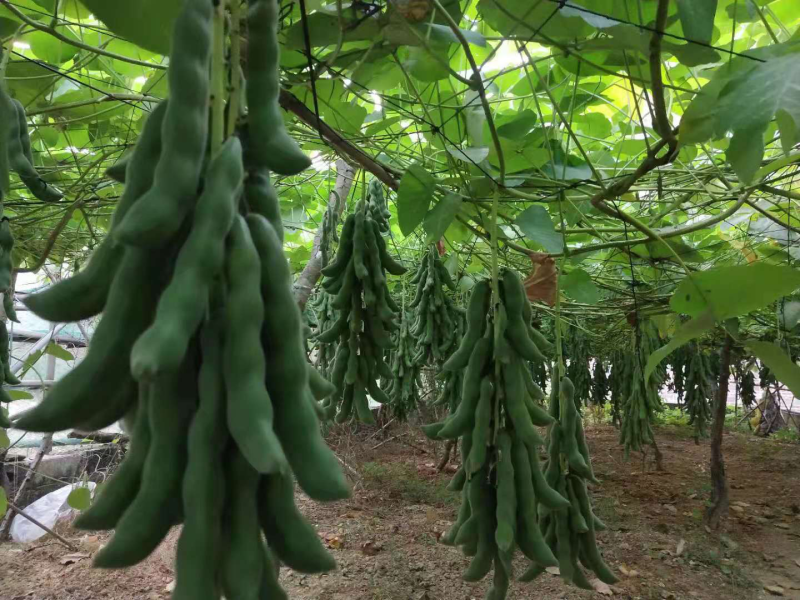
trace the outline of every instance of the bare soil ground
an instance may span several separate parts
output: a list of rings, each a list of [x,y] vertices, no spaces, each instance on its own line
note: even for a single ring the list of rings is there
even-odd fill
[[[621,580],[609,590],[614,597],[628,599],[751,599],[773,597],[800,598],[800,446],[727,433],[724,443],[732,506],[720,532],[708,532],[701,521],[709,489],[707,441],[697,446],[682,428],[662,428],[657,432],[667,471],[655,473],[652,463],[637,456],[625,461],[617,442],[616,432],[607,425],[589,425],[587,434],[600,484],[592,490],[596,510],[610,528],[599,535],[603,553]],[[441,545],[436,541],[455,516],[457,496],[444,490],[450,476],[433,468],[443,447],[424,440],[417,428],[395,427],[375,436],[374,430],[336,431],[332,438],[344,459],[359,474],[352,499],[323,506],[301,497],[298,501],[338,560],[339,569],[332,573],[310,577],[282,569],[282,583],[293,600],[466,600],[482,598],[489,583],[465,584],[459,575],[468,562],[458,550]],[[149,560],[128,571],[109,572],[90,569],[90,558],[107,536],[88,536],[65,525],[59,530],[81,547],[78,555],[46,537],[26,547],[10,543],[0,546],[0,600],[159,600],[169,598],[176,530]],[[508,598],[552,600],[603,597],[597,592],[580,591],[563,584],[557,575],[547,573],[531,584],[514,584]]]

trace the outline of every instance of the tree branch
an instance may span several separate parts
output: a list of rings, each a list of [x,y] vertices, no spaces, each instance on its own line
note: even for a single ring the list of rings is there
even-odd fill
[[[304,123],[318,132],[323,140],[328,143],[339,156],[346,157],[358,166],[371,173],[392,190],[397,191],[399,184],[398,179],[399,173],[386,166],[379,164],[370,156],[342,137],[337,131],[321,120],[295,96],[286,90],[281,90],[279,100],[282,107],[295,115]]]
[[[322,262],[322,253],[320,249],[323,241],[323,227],[319,226],[315,235],[312,248],[311,256],[293,287],[295,298],[302,312],[315,286],[321,275],[321,271],[324,266]],[[346,162],[343,158],[339,158],[336,163],[337,177],[335,186],[329,195],[328,204],[335,202],[335,194],[339,199],[338,207],[340,215],[343,211],[356,173],[355,168]]]

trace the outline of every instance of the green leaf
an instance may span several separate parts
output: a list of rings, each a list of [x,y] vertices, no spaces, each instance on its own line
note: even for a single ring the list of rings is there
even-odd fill
[[[61,41],[48,33],[40,31],[35,31],[25,36],[24,40],[29,44],[34,55],[38,58],[50,64],[59,65],[64,63],[70,60],[79,52],[79,48]],[[79,41],[78,37],[74,34],[70,28],[64,27],[58,27],[58,32],[75,41]]]
[[[714,314],[710,311],[706,311],[682,325],[675,333],[668,343],[650,354],[645,368],[644,375],[646,382],[652,373],[661,361],[677,348],[698,337],[707,331],[714,327],[716,320]]]
[[[33,399],[34,397],[32,394],[26,391],[13,389],[6,390],[9,397],[13,400],[24,400]]]
[[[169,54],[173,24],[183,5],[182,0],[127,0],[123,2],[110,2],[106,0],[80,0],[84,5],[114,33],[148,50],[165,55]]]
[[[550,216],[547,210],[543,206],[535,205],[528,208],[517,216],[514,222],[520,229],[527,238],[539,244],[549,252],[557,253],[563,251],[563,239],[561,234],[556,232]]]
[[[400,229],[404,236],[410,235],[423,220],[427,214],[436,184],[435,180],[421,164],[413,164],[405,173],[400,182],[397,194],[397,202],[398,222]]]
[[[707,44],[711,43],[714,26],[714,19],[717,7],[718,0],[677,0],[678,9],[678,13],[685,37],[691,40]]]
[[[763,128],[754,127],[753,129],[737,130],[732,137],[728,148],[726,152],[726,156],[732,167],[743,183],[751,183],[761,164],[765,149],[762,136]]]
[[[681,282],[671,298],[670,307],[675,312],[696,316],[708,310],[719,320],[747,314],[753,311],[767,306],[776,300],[796,290],[800,285],[800,270],[780,265],[773,265],[763,262],[758,262],[748,265],[715,268],[695,274]]]
[[[745,345],[750,348],[753,352],[774,374],[777,379],[788,387],[795,396],[800,396],[800,367],[778,346],[771,342],[751,340],[745,342]]]
[[[71,353],[62,347],[55,343],[51,342],[46,346],[45,353],[65,361],[73,361],[75,358]]]
[[[0,448],[7,448],[11,445],[9,437],[6,429],[0,429]],[[0,515],[2,512],[0,510]],[[0,485],[0,489],[2,489],[1,487]]]
[[[6,512],[8,507],[8,503],[6,493],[4,487],[0,486],[0,519],[4,516]]]
[[[68,505],[72,508],[81,511],[85,510],[91,506],[91,492],[88,487],[84,487],[80,486],[72,490],[68,496],[67,501]]]
[[[562,291],[570,296],[577,301],[588,304],[595,304],[600,298],[600,290],[585,270],[581,269],[574,269],[561,277],[559,286]]]
[[[500,137],[515,140],[523,139],[533,128],[537,120],[537,116],[535,112],[529,109],[526,109],[519,112],[518,114],[507,120],[504,119],[502,123],[497,125],[497,132]],[[500,118],[496,121],[500,123]]]
[[[600,113],[585,113],[581,115],[576,115],[573,119],[573,124],[583,133],[588,136],[599,139],[604,139],[611,135],[612,129],[611,123],[606,116]]]
[[[800,122],[800,94],[796,93],[800,85],[800,47],[795,44],[788,54],[756,64],[753,68],[731,79],[720,92],[716,113],[715,131],[719,138],[725,131],[733,131],[734,135],[728,154],[732,165],[742,180],[748,183],[760,165],[760,160],[763,155],[763,133],[778,111],[783,111],[781,118],[785,129],[789,120],[793,120],[795,125]]]
[[[462,201],[460,196],[454,193],[448,193],[445,197],[436,204],[427,214],[424,219],[423,227],[428,235],[428,242],[433,242],[438,241],[442,237],[460,209]]]

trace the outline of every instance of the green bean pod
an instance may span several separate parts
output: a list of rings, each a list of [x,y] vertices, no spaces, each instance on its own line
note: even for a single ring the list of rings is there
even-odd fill
[[[174,370],[178,368],[194,335],[206,312],[209,293],[215,279],[223,269],[225,258],[225,240],[234,218],[236,202],[243,175],[241,146],[237,137],[230,137],[209,164],[203,192],[194,211],[191,230],[176,259],[172,280],[160,297],[154,322],[135,343],[131,353],[131,371],[137,380],[149,379],[164,371]]]
[[[260,476],[236,446],[232,446],[226,460],[226,502],[220,559],[221,582],[225,597],[236,600],[257,599],[265,565],[260,551],[262,544],[259,528],[257,495],[260,480]]]
[[[260,473],[283,472],[287,466],[285,455],[274,429],[273,404],[265,385],[266,363],[261,343],[261,332],[264,320],[264,308],[260,289],[261,269],[258,253],[244,218],[237,215],[231,228],[225,268],[228,287],[226,306],[226,324],[223,352],[223,365],[227,396],[227,418],[229,431],[247,460]]]
[[[251,169],[245,181],[244,196],[250,212],[263,216],[272,226],[282,245],[284,238],[284,231],[278,196],[276,191],[270,180],[270,172],[265,169]]]
[[[335,456],[320,436],[318,419],[313,411],[308,371],[301,330],[302,317],[291,290],[291,274],[277,233],[265,218],[254,214],[247,217],[253,242],[260,259],[260,277],[262,302],[271,309],[264,316],[261,339],[270,368],[267,386],[274,408],[274,426],[290,464],[302,488],[313,498],[319,500],[341,499],[349,496],[349,488]]]
[[[20,322],[17,315],[15,308],[14,301],[14,291],[10,288],[3,293],[3,308],[7,318],[11,321],[16,323]]]
[[[22,301],[33,313],[43,319],[54,322],[72,322],[87,319],[101,313],[105,307],[110,288],[123,257],[125,248],[115,242],[113,235],[107,235],[93,253],[87,267],[67,279],[63,280],[39,293],[28,296]],[[130,177],[111,220],[111,233],[118,226],[135,202],[151,187],[155,170],[161,151],[161,128],[169,101],[164,100],[151,112],[145,123],[128,165]]]
[[[117,523],[114,536],[95,556],[94,565],[103,568],[122,568],[137,564],[151,554],[167,534],[171,526],[179,520],[182,512],[181,499],[182,482],[187,459],[187,432],[197,399],[197,380],[193,371],[194,356],[187,356],[187,360],[178,372],[163,375],[155,379],[150,387],[148,402],[138,408],[147,412],[152,438],[143,469],[140,486],[135,498]]]
[[[279,69],[280,50],[277,33],[278,26],[279,4],[278,0],[248,0],[247,22],[249,35],[247,49],[247,97],[250,146],[249,150],[253,163],[283,175],[294,175],[308,168],[311,164],[310,158],[304,154],[286,130],[278,101],[280,92]]]
[[[169,101],[162,128],[162,152],[156,168],[153,185],[130,210],[115,232],[116,239],[127,245],[142,247],[157,247],[162,245],[178,231],[187,213],[194,207],[207,147],[210,82],[210,62],[213,43],[213,24],[214,0],[190,0],[185,2],[174,24],[168,73]]]
[[[30,143],[27,131],[27,120],[24,115],[24,109],[18,101],[10,98],[4,90],[0,92],[0,118],[8,119],[7,128],[8,140],[7,144],[9,165],[18,175],[23,183],[36,198],[44,202],[56,202],[63,198],[63,193],[43,180],[34,167],[29,157],[30,151]],[[27,142],[27,155],[26,152],[26,140]]]
[[[172,252],[152,252],[129,248],[125,254],[109,291],[107,307],[96,329],[87,355],[79,364],[56,383],[41,403],[18,420],[18,427],[32,431],[60,431],[87,420],[106,408],[109,400],[129,377],[131,347],[140,334],[151,322],[158,296],[163,288],[164,273],[171,260]]]
[[[148,386],[144,385],[139,387],[139,404],[128,450],[123,461],[110,480],[103,485],[89,508],[79,514],[74,523],[75,528],[87,530],[108,530],[114,528],[125,511],[134,500],[140,487],[144,467],[150,448],[152,435],[149,421],[148,404],[150,390]]]
[[[182,484],[184,524],[178,541],[175,563],[176,585],[171,600],[218,600],[217,566],[221,557],[223,507],[225,500],[223,453],[228,437],[225,425],[225,402],[221,350],[223,321],[218,310],[203,327],[200,338],[202,362],[198,376],[198,407],[188,431],[188,461]]]
[[[276,474],[262,477],[259,488],[259,517],[262,528],[271,546],[280,560],[294,570],[305,573],[320,573],[335,569],[336,564],[331,554],[326,550],[313,526],[309,524],[300,512],[294,502],[294,486],[291,477]]]

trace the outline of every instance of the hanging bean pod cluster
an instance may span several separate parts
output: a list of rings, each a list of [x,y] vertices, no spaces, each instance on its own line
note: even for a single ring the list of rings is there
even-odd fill
[[[630,393],[633,369],[635,357],[632,353],[621,350],[617,350],[612,354],[609,381],[612,423],[619,428],[621,424],[622,413],[623,407]]]
[[[683,402],[686,389],[685,381],[687,373],[692,357],[688,352],[686,346],[681,346],[671,354],[668,363],[671,374],[670,389],[676,393],[678,404]]]
[[[396,335],[395,348],[391,351],[390,366],[393,376],[384,390],[389,400],[392,412],[398,419],[404,420],[417,408],[421,386],[419,365],[414,359],[416,340],[410,335],[408,322],[403,313],[400,328]]]
[[[321,335],[328,331],[337,320],[338,312],[333,305],[334,298],[327,293],[319,292],[309,304],[312,309],[316,323],[316,332],[317,336]],[[327,379],[331,379],[336,347],[335,343],[320,343],[317,338],[316,351],[317,353],[315,361],[320,374]]]
[[[333,191],[332,193],[335,199],[333,203],[329,203],[323,217],[322,228],[322,232],[320,244],[321,260],[323,269],[329,262],[329,255],[332,242],[338,242],[337,226],[342,207],[342,200],[337,192]]]
[[[624,447],[626,457],[633,451],[641,451],[643,446],[654,443],[652,424],[656,413],[661,410],[661,403],[658,393],[659,386],[656,382],[655,374],[646,382],[644,378],[644,370],[643,366],[647,360],[646,356],[640,357],[632,355],[628,394],[623,400],[621,407],[621,417],[620,442]]]
[[[548,458],[544,470],[545,482],[562,497],[568,499],[564,510],[556,510],[542,502],[538,503],[539,526],[548,547],[556,558],[561,577],[566,581],[584,589],[593,590],[592,586],[583,570],[588,570],[604,583],[613,584],[618,580],[606,564],[597,545],[596,532],[605,529],[605,525],[593,512],[586,484],[590,482],[596,483],[586,442],[581,417],[574,400],[575,389],[570,379],[566,376],[559,382],[553,379],[550,397],[550,415],[557,421],[550,427],[547,450]],[[522,577],[521,581],[529,581],[543,573],[548,565],[535,562]]]
[[[708,354],[701,352],[700,348],[692,344],[692,358],[687,367],[685,382],[685,402],[686,412],[689,417],[689,424],[694,426],[694,437],[696,444],[700,437],[706,437],[708,425],[712,418],[711,410],[714,394],[714,376],[712,372]]]
[[[605,405],[609,391],[609,385],[608,376],[606,370],[606,365],[600,356],[595,359],[592,375],[591,386],[591,401],[593,405],[601,407]]]
[[[461,392],[463,387],[464,369],[458,369],[453,371],[447,370],[442,370],[435,378],[441,381],[441,386],[437,396],[433,403],[434,406],[445,406],[450,414],[456,411],[458,405],[461,399]],[[466,313],[462,308],[453,307],[453,313],[456,323],[455,333],[456,347],[460,344],[463,338],[466,325],[465,318]]]
[[[316,399],[334,391],[306,361],[301,315],[293,296],[291,274],[283,249],[278,197],[269,182],[268,170],[288,174],[300,172],[310,162],[286,132],[278,106],[277,0],[250,0],[247,18],[249,29],[247,147],[234,134],[206,160],[209,78],[214,0],[188,0],[175,22],[168,75],[170,100],[154,109],[125,168],[126,190],[115,212],[109,237],[98,250],[85,271],[25,301],[33,312],[51,321],[70,321],[103,312],[86,357],[55,385],[40,404],[17,420],[14,426],[32,431],[93,430],[105,427],[124,417],[131,424],[131,446],[118,470],[75,524],[89,530],[115,530],[112,538],[94,558],[96,566],[121,569],[142,561],[159,545],[173,525],[183,523],[176,555],[175,600],[286,598],[277,581],[278,560],[298,571],[312,573],[334,569],[335,563],[294,503],[294,479],[308,496],[321,501],[345,498],[350,492],[337,460],[321,438]]]
[[[751,363],[742,361],[736,368],[738,393],[744,407],[749,409],[756,403],[755,388],[755,378]]]
[[[5,314],[8,320],[19,323],[14,306],[12,278],[13,272],[12,253],[14,245],[14,238],[10,228],[8,217],[3,217],[0,221],[0,289],[4,290],[3,295],[3,305]],[[5,320],[0,320],[0,403],[9,403],[13,401],[2,385],[17,385],[21,382],[12,372],[10,366],[9,344],[10,340]],[[4,408],[0,407],[0,427],[9,427],[10,423]]]
[[[336,392],[333,397],[326,399],[322,407],[328,417],[335,417],[337,422],[344,422],[354,414],[363,422],[373,422],[368,395],[381,404],[390,401],[377,384],[377,376],[390,379],[394,376],[384,359],[384,351],[395,347],[390,334],[398,329],[396,318],[399,308],[392,298],[387,287],[386,274],[402,275],[406,270],[390,256],[378,223],[373,217],[373,202],[361,200],[345,221],[340,236],[340,243],[335,260],[322,270],[324,290],[333,297],[332,305],[338,312],[336,320],[327,330],[317,336],[317,341],[322,344],[337,344],[331,376]]]
[[[386,233],[390,230],[389,221],[391,216],[381,182],[377,179],[372,179],[368,187],[367,198],[367,211],[381,233]]]
[[[417,343],[417,351],[414,359],[417,364],[425,364],[431,359],[439,363],[451,354],[458,344],[456,333],[453,302],[444,292],[444,285],[451,290],[456,290],[456,285],[441,260],[435,247],[430,245],[410,283],[416,284],[415,296],[409,306],[414,309],[415,320],[411,331]]]
[[[575,387],[574,397],[579,410],[590,402],[592,392],[591,388],[592,382],[591,373],[589,367],[589,341],[585,333],[577,327],[571,328],[566,352],[569,356],[569,362],[566,373]]]
[[[563,515],[568,522],[572,505],[566,493],[557,491],[558,477],[548,480],[539,458],[539,448],[544,442],[536,426],[564,427],[576,441],[579,416],[573,403],[571,421],[560,424],[539,403],[544,397],[543,391],[533,380],[525,363],[546,360],[543,352],[552,349],[539,332],[530,327],[530,309],[520,278],[511,271],[504,271],[499,287],[500,297],[493,318],[489,318],[492,292],[488,281],[479,281],[473,289],[467,312],[467,328],[460,347],[442,367],[446,371],[465,369],[461,400],[456,410],[445,421],[424,426],[425,434],[434,439],[461,439],[463,464],[449,485],[450,490],[461,491],[462,501],[456,522],[442,538],[443,543],[460,546],[472,560],[463,575],[466,581],[479,581],[494,567],[493,585],[485,598],[496,600],[505,599],[512,574],[512,559],[517,548],[533,563],[527,574],[532,578],[549,566],[558,566],[560,561],[545,538],[539,519],[539,510],[549,515]],[[575,450],[569,457],[568,476],[593,479],[590,464],[575,441],[574,447],[564,443],[564,452]],[[580,475],[572,475],[575,469],[580,469]]]
[[[56,202],[63,198],[61,191],[46,182],[35,168],[25,110],[19,101],[10,97],[4,85],[0,84],[0,202],[4,199],[10,188],[9,172],[13,170],[29,191],[39,200],[46,202]]]

